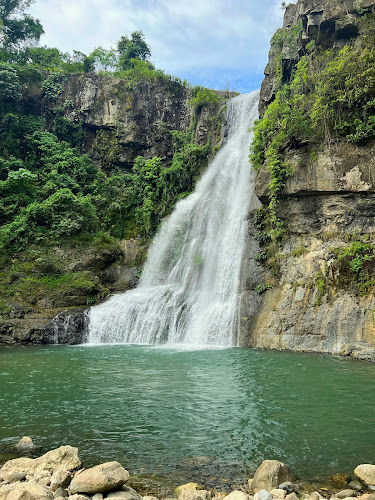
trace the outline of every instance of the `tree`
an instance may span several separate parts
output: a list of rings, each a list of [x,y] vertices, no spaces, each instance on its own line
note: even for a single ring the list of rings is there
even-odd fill
[[[132,33],[130,39],[126,36],[121,37],[117,44],[117,48],[119,56],[119,65],[120,69],[131,69],[131,59],[137,59],[143,61],[145,61],[150,58],[151,54],[151,50],[149,45],[145,41],[143,33],[141,30]]]
[[[43,28],[39,20],[33,18],[27,14],[25,14],[25,10],[29,7],[34,0],[0,0],[0,47],[7,49],[8,50],[21,46],[19,45],[34,43],[39,41],[40,37],[44,32]]]
[[[101,71],[112,71],[116,68],[117,62],[117,54],[114,48],[109,50],[102,48],[104,47],[98,46],[100,47],[96,47],[89,57],[91,57],[95,62],[95,66],[96,70]]]

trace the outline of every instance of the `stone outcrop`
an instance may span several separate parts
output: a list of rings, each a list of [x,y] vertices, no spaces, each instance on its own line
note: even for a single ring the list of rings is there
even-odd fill
[[[340,354],[358,359],[375,361],[374,335],[375,331],[374,315],[375,299],[372,294],[362,294],[353,286],[340,287],[337,283],[341,277],[337,262],[337,254],[359,235],[367,234],[370,239],[375,233],[375,141],[369,141],[357,146],[345,141],[315,146],[313,151],[307,142],[285,152],[285,159],[294,174],[287,179],[277,210],[278,217],[284,222],[287,233],[279,248],[273,248],[272,263],[265,267],[254,261],[256,243],[252,242],[256,231],[250,219],[249,226],[249,247],[244,260],[242,302],[240,326],[241,345],[254,347]],[[375,8],[375,2],[370,0],[355,2],[351,0],[300,0],[286,7],[283,29],[287,31],[300,25],[301,32],[296,44],[282,49],[272,43],[260,97],[260,114],[275,97],[277,82],[276,68],[281,57],[282,81],[287,81],[309,42],[313,41],[322,47],[341,47],[358,36],[356,43],[360,43],[359,20],[363,14]],[[259,200],[266,206],[269,201],[268,186],[271,180],[269,172],[263,166],[255,181],[255,187]],[[272,289],[257,297],[254,291],[256,283],[268,283]],[[320,289],[317,282],[321,278]]]
[[[295,3],[287,5],[284,18],[283,29],[289,29],[301,22],[302,28],[301,35],[297,44],[289,47],[284,47],[281,54],[282,62],[282,79],[287,79],[303,53],[307,44],[312,41],[323,46],[330,47],[334,46],[342,47],[351,39],[358,35],[358,18],[363,12],[370,11],[375,5],[374,0],[361,0],[357,2],[350,0],[299,0]],[[262,116],[267,107],[275,98],[277,82],[276,68],[277,66],[276,59],[279,54],[276,46],[271,44],[268,63],[265,70],[265,77],[262,83],[259,109]]]
[[[193,131],[193,142],[198,145],[206,144],[210,140],[212,149],[221,142],[221,130],[218,126],[219,117],[223,111],[223,107],[227,99],[238,94],[229,92],[216,92],[219,102],[211,102],[195,109],[189,104],[193,94],[192,89],[178,82],[162,78],[132,82],[113,77],[87,73],[67,75],[62,81],[63,89],[54,105],[44,99],[41,92],[34,89],[25,92],[23,103],[25,110],[37,114],[43,113],[46,109],[53,113],[56,106],[61,106],[64,111],[64,117],[75,124],[81,123],[84,132],[83,150],[89,153],[94,160],[101,164],[100,150],[98,148],[98,131],[104,131],[105,137],[112,141],[116,150],[114,163],[121,168],[129,169],[133,166],[135,158],[140,155],[146,158],[158,156],[167,161],[173,158],[173,139],[169,131],[174,130],[181,132]]]

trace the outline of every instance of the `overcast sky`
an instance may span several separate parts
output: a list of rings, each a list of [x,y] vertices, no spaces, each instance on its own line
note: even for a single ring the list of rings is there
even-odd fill
[[[36,0],[29,10],[33,16],[40,20],[46,33],[41,40],[41,45],[56,47],[65,52],[71,52],[74,48],[87,54],[100,45],[106,48],[113,47],[122,35],[129,35],[133,31],[141,29],[152,52],[151,61],[159,68],[166,72],[187,80],[194,85],[202,85],[216,89],[223,89],[227,87],[231,90],[246,92],[260,87],[268,52],[270,39],[275,30],[282,24],[281,0]]]

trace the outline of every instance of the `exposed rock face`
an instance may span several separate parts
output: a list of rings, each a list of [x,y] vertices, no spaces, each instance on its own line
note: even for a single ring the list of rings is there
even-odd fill
[[[285,47],[281,55],[283,78],[286,79],[298,61],[308,43],[312,41],[324,46],[330,47],[334,46],[341,47],[358,34],[357,20],[360,14],[371,9],[375,4],[374,0],[362,0],[357,4],[352,0],[299,0],[294,4],[289,4],[286,8],[284,19],[283,28],[289,28],[301,23],[303,28],[299,42],[297,46]],[[262,116],[267,106],[275,99],[277,77],[276,72],[276,65],[277,47],[271,45],[268,63],[265,70],[265,77],[262,83],[259,109]]]
[[[56,104],[73,101],[73,109],[65,109],[65,117],[74,123],[82,122],[84,134],[84,151],[93,151],[94,157],[100,164],[100,153],[97,148],[97,133],[101,130],[114,133],[115,140],[119,147],[119,153],[115,163],[122,168],[131,168],[136,157],[141,155],[147,158],[159,156],[164,160],[171,160],[173,156],[172,137],[169,131],[187,132],[195,122],[193,141],[198,145],[203,145],[210,139],[213,148],[220,140],[221,129],[217,127],[217,119],[227,98],[237,94],[226,92],[217,92],[220,102],[212,102],[199,108],[197,115],[189,103],[192,96],[192,90],[177,82],[159,80],[145,81],[130,84],[123,79],[92,74],[84,75],[69,75],[64,81],[64,90]]]
[[[287,230],[287,236],[273,256],[274,269],[266,269],[253,261],[254,251],[249,250],[246,255],[243,276],[243,294],[241,316],[241,344],[254,347],[341,354],[360,359],[375,361],[373,311],[375,307],[374,295],[363,296],[353,287],[340,288],[334,285],[340,277],[336,264],[337,253],[355,239],[355,235],[375,235],[375,184],[373,174],[375,163],[375,142],[368,142],[359,146],[344,141],[320,147],[313,154],[307,143],[284,154],[294,174],[287,180],[277,211]],[[375,1],[365,0],[358,3],[349,0],[300,0],[285,9],[284,28],[289,29],[301,22],[302,32],[296,46],[285,49],[281,52],[283,80],[289,80],[291,70],[303,54],[305,45],[312,40],[324,47],[341,46],[357,36],[360,44],[360,34],[357,28],[359,16],[375,7]],[[261,114],[275,97],[278,48],[273,44],[270,51],[270,58],[261,92],[260,109]],[[263,204],[268,205],[270,173],[263,167],[255,181],[256,193]],[[269,283],[274,286],[255,300],[252,292],[255,283]],[[318,288],[317,279],[321,275],[328,284]],[[249,237],[253,237],[255,231],[250,223]]]

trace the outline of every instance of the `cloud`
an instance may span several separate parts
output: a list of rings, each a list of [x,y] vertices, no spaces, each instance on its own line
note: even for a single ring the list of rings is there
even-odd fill
[[[156,66],[164,71],[189,80],[195,84],[207,85],[214,88],[222,88],[228,84],[240,91],[248,91],[259,86],[267,59],[270,37],[282,21],[281,1],[275,0],[266,3],[261,0],[192,0],[186,1],[164,0],[75,0],[37,0],[30,10],[32,14],[40,19],[46,32],[40,43],[50,46],[55,46],[64,52],[70,52],[74,49],[89,53],[98,45],[108,48],[114,46],[121,36],[142,28],[152,51],[152,61]]]

